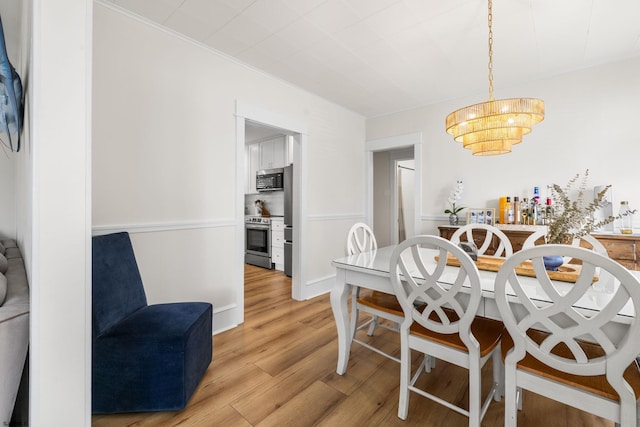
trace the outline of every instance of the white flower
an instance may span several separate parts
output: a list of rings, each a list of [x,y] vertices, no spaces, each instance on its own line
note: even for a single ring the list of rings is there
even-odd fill
[[[448,198],[448,202],[450,209],[445,210],[445,213],[456,213],[465,208],[460,207],[456,208],[456,201],[461,199],[461,195],[464,188],[461,180],[457,180],[455,186],[452,190]]]
[[[453,205],[456,201],[461,199],[461,195],[463,190],[463,185],[462,181],[458,180],[456,183],[456,185],[449,195],[448,201],[450,205]]]

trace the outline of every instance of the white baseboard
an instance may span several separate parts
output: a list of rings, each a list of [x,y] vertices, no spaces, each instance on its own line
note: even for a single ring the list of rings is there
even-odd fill
[[[327,276],[327,277],[315,280],[311,282],[306,283],[303,287],[303,299],[306,300],[328,293],[335,284],[335,275]]]
[[[239,324],[237,320],[239,318],[237,313],[238,307],[236,304],[231,304],[226,306],[218,308],[214,307],[213,314],[213,335],[232,329],[238,326]]]

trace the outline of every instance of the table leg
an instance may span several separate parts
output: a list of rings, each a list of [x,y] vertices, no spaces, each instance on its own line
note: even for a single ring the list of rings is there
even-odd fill
[[[347,302],[351,286],[346,283],[346,270],[337,268],[336,271],[336,281],[334,286],[331,291],[330,297],[332,309],[336,324],[338,336],[338,360],[336,372],[341,376],[346,372],[349,356],[351,344],[350,324],[349,313]]]

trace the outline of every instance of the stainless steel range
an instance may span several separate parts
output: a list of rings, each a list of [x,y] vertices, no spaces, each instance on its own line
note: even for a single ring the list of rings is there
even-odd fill
[[[271,219],[258,216],[245,216],[245,263],[258,266],[269,269],[274,268],[271,259]]]

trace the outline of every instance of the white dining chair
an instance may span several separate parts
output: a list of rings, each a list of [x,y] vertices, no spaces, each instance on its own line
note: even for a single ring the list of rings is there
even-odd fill
[[[507,259],[497,274],[495,285],[495,294],[498,310],[508,332],[502,340],[502,351],[505,358],[505,426],[516,426],[518,409],[522,409],[522,388],[610,420],[624,427],[637,425],[637,406],[640,395],[640,372],[635,359],[640,352],[640,323],[635,316],[622,338],[606,326],[625,305],[635,313],[640,313],[640,282],[630,271],[611,259],[592,250],[568,245],[541,245],[521,250]],[[594,282],[594,274],[608,281],[604,276],[611,275],[620,284],[611,290],[610,301],[599,310],[579,310],[573,306],[588,291],[599,284]],[[559,255],[580,260],[582,267],[575,283],[558,282],[551,279],[543,263],[542,256]],[[535,279],[518,276],[515,269],[523,262],[531,262],[535,273]],[[539,303],[541,291],[551,303]],[[533,289],[532,279],[539,285]]]
[[[492,255],[498,257],[509,257],[513,252],[512,245],[508,237],[500,230],[493,226],[485,224],[467,224],[454,232],[450,239],[452,243],[456,244],[460,243],[462,237],[465,236],[465,241],[474,243],[478,249],[478,255],[483,255],[489,250],[495,249]],[[494,246],[497,241],[497,247]]]
[[[608,257],[608,252],[604,245],[589,233],[588,235],[583,236],[572,239],[571,245],[575,247],[584,247],[582,242],[586,242],[590,247],[595,252]],[[540,238],[544,243],[544,238],[546,235],[546,230],[537,230],[529,236],[526,239],[523,244],[523,249],[533,247],[540,243]],[[565,257],[564,260],[564,264],[579,264],[580,261]]]
[[[373,336],[377,326],[396,332],[399,330],[399,325],[404,318],[402,310],[395,296],[383,292],[367,290],[363,291],[358,284],[352,284],[352,302],[351,331],[352,341],[357,343],[381,355],[399,363],[400,359],[358,338],[356,334],[360,330],[368,327],[367,335]],[[366,223],[355,223],[348,232],[347,245],[347,255],[355,255],[377,249],[377,244],[374,233]],[[373,317],[361,325],[358,325],[361,310],[368,313]],[[392,327],[379,322],[380,318],[386,319],[392,322]]]
[[[592,250],[604,256],[608,256],[608,252],[602,243],[597,239],[588,233],[587,235],[577,238],[573,239],[571,244],[576,247],[580,247],[583,240],[590,245]],[[537,230],[530,235],[526,238],[521,249],[525,249],[536,246],[536,242],[540,239],[546,237],[546,230]]]
[[[529,235],[525,240],[522,245],[522,249],[526,249],[537,245],[539,240],[542,239],[541,244],[545,243],[544,237],[545,238],[547,232],[546,229],[538,229]]]
[[[407,419],[410,392],[414,392],[432,400],[468,417],[470,426],[478,427],[492,399],[500,401],[502,386],[502,373],[500,353],[500,340],[504,328],[501,322],[476,316],[481,300],[481,287],[478,269],[472,260],[461,248],[447,240],[436,236],[416,236],[401,243],[394,251],[390,260],[390,273],[392,284],[404,313],[404,319],[400,327],[401,345],[401,367],[398,418]],[[417,379],[425,372],[424,365],[428,358],[411,377],[411,349],[468,369],[469,404],[467,409],[459,407],[416,386]],[[493,385],[484,402],[481,395],[481,369],[490,358],[493,362]],[[460,267],[446,267],[446,261],[449,253],[460,261]],[[433,263],[433,252],[426,256],[422,248],[437,249],[438,261]],[[454,275],[442,280],[445,271]]]

